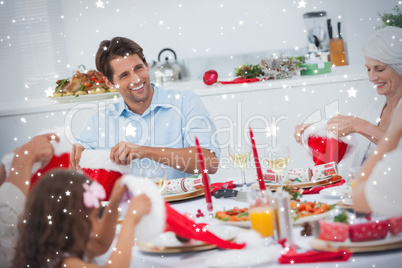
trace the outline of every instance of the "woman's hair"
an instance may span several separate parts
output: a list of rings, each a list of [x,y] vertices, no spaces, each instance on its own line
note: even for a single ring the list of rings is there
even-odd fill
[[[110,61],[118,57],[123,57],[134,54],[137,54],[146,66],[147,64],[143,51],[142,47],[135,42],[127,38],[121,37],[116,37],[110,40],[105,40],[101,42],[97,51],[95,61],[97,70],[101,72],[112,84],[113,82],[113,70],[110,64]]]
[[[35,185],[29,194],[27,200],[24,213],[20,219],[18,228],[20,236],[16,248],[16,254],[14,258],[13,267],[23,268],[30,267],[61,267],[61,263],[63,259],[63,254],[67,253],[79,258],[83,258],[90,235],[92,226],[89,215],[92,209],[85,207],[83,201],[83,194],[84,192],[83,183],[90,183],[90,181],[86,176],[75,171],[64,169],[54,169],[45,174]]]
[[[363,52],[366,57],[374,59],[382,62],[388,65],[401,75],[402,75],[402,28],[392,26],[388,26],[376,32],[366,43],[363,47]]]

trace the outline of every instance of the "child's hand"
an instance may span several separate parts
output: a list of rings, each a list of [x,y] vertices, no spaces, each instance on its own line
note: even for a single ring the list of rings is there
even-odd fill
[[[127,212],[125,220],[127,220],[127,218],[132,218],[136,224],[140,221],[143,216],[147,214],[151,211],[152,204],[150,199],[144,194],[141,194],[141,195],[131,198],[130,203],[130,205]]]
[[[121,182],[122,179],[120,177],[115,183],[112,190],[109,201],[109,206],[117,207],[119,204],[124,194],[127,190],[128,189],[126,185],[122,185]]]

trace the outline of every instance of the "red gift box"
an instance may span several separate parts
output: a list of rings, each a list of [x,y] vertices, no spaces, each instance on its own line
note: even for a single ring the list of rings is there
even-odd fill
[[[402,216],[398,217],[393,217],[388,219],[390,231],[392,235],[396,235],[401,232],[402,232]]]
[[[369,222],[349,225],[349,237],[352,243],[353,242],[359,242],[366,241],[383,239],[386,237],[389,230],[388,221],[386,220],[382,220],[384,221],[373,222]]]
[[[329,222],[324,220],[320,220],[319,223],[319,236],[318,238],[323,240],[330,241],[337,241],[342,242],[346,240],[349,236],[349,225],[345,223],[335,222]]]

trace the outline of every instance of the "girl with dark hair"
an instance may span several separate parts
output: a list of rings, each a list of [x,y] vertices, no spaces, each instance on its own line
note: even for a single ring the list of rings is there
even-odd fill
[[[89,268],[98,266],[91,263],[91,258],[106,252],[113,240],[115,227],[118,215],[118,205],[126,188],[120,185],[120,180],[115,184],[109,204],[103,217],[99,220],[100,208],[100,202],[105,196],[105,190],[97,182],[93,182],[84,175],[74,171],[64,169],[48,172],[34,187],[28,197],[24,214],[20,220],[19,229],[20,234],[12,267],[85,267]],[[127,213],[122,225],[116,246],[107,263],[106,267],[129,267],[135,227],[142,217],[150,211],[151,201],[144,195],[131,198],[128,211],[133,213]]]

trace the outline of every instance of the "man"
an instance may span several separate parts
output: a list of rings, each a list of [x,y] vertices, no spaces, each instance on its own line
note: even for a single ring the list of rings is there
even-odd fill
[[[118,164],[127,165],[133,160],[133,172],[137,175],[143,159],[149,159],[168,166],[167,173],[168,179],[184,177],[196,173],[201,173],[198,163],[197,151],[195,146],[195,136],[199,139],[205,163],[205,171],[211,174],[216,173],[219,163],[220,149],[216,137],[216,128],[199,97],[190,91],[165,90],[150,83],[149,68],[141,47],[133,41],[122,37],[116,37],[111,40],[102,41],[96,55],[96,68],[101,72],[108,87],[117,89],[123,99],[119,102],[111,105],[106,109],[97,112],[83,128],[77,137],[69,166],[77,170],[82,151],[86,149],[110,149],[110,159]]]

